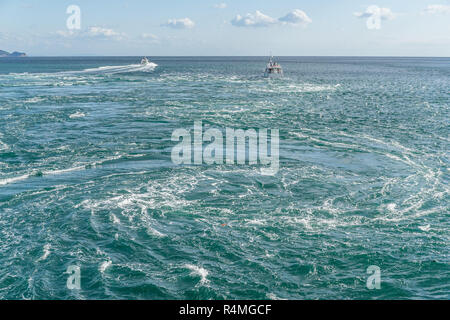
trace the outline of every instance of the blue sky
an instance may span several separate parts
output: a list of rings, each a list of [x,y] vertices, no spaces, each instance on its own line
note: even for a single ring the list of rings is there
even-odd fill
[[[147,55],[151,56],[168,55],[267,55],[271,52],[276,55],[308,56],[312,55],[389,56],[450,56],[450,0],[374,0],[369,2],[352,0],[317,0],[313,1],[291,0],[198,0],[194,1],[168,0],[163,1],[119,0],[39,0],[0,0],[0,49],[11,51],[23,51],[31,55]],[[77,5],[81,11],[81,29],[68,30],[66,22],[70,15],[65,12],[70,5]]]

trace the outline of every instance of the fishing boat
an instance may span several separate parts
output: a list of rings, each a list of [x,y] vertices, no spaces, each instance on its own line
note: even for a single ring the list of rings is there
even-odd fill
[[[267,65],[266,68],[264,75],[266,77],[279,77],[283,76],[283,70],[281,66],[278,62],[275,61],[273,56],[271,56]]]

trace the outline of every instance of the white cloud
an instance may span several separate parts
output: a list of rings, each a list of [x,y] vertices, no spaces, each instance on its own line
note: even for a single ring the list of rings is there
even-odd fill
[[[225,3],[217,3],[219,4],[215,4],[214,7],[215,8],[221,9],[225,9],[227,6],[227,4]]]
[[[383,20],[390,20],[394,19],[396,15],[392,12],[390,8],[383,8],[373,5],[367,8],[365,12],[358,12],[354,13],[355,16],[361,18],[379,18]]]
[[[117,32],[112,29],[105,28],[96,26],[92,26],[85,30],[61,30],[54,33],[58,36],[66,38],[98,38],[109,39],[120,40],[128,36],[124,33]]]
[[[156,40],[159,38],[156,35],[147,33],[144,33],[140,36],[144,39]]]
[[[161,25],[161,26],[170,27],[176,29],[189,29],[194,27],[196,25],[195,24],[191,19],[187,18],[182,18],[184,19],[169,19],[167,22],[167,23]]]
[[[68,37],[75,36],[77,33],[75,31],[71,30],[67,31],[61,30],[57,31],[56,30],[56,35],[67,38]]]
[[[231,22],[232,25],[239,27],[267,27],[271,25],[277,24],[277,20],[270,17],[264,14],[257,10],[254,14],[249,13],[244,16],[237,15]]]
[[[308,16],[304,11],[297,9],[294,10],[283,17],[279,18],[279,22],[280,21],[284,23],[295,25],[302,25],[304,26],[312,22],[312,19],[308,17]]]
[[[100,27],[94,27],[96,26],[92,27],[89,27],[87,33],[88,36],[95,37],[104,37],[108,38],[113,37],[121,37],[125,35],[122,33],[115,32],[114,30]]]
[[[156,44],[160,43],[160,38],[157,36],[153,34],[149,33],[144,33],[140,35],[141,41],[145,41],[145,42],[153,44]]]
[[[2,32],[0,32],[0,40],[10,40],[10,38],[9,34]],[[1,51],[3,49],[1,48],[0,48]]]
[[[282,25],[305,26],[313,21],[303,10],[295,9],[279,19],[275,19],[271,17],[266,15],[259,11],[257,11],[253,14],[249,13],[244,16],[238,15],[231,21],[231,24],[238,27],[267,27],[277,25]]]
[[[426,9],[423,10],[423,13],[428,14],[450,14],[450,5],[438,5],[434,4],[436,5],[428,5]]]
[[[393,20],[397,15],[393,13],[390,8],[385,8],[379,7],[375,5],[372,5],[367,8],[365,12],[357,12],[353,14],[359,18],[366,18],[366,24],[367,28],[373,30],[377,30],[381,29],[381,20]]]

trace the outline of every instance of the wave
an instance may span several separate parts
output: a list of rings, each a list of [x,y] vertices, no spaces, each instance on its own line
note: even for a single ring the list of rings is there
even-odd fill
[[[75,171],[79,171],[84,170],[87,168],[87,164],[86,166],[81,166],[64,169],[54,170],[43,171],[42,174],[45,175],[58,175]]]
[[[43,254],[36,262],[42,261],[47,259],[47,258],[50,254],[51,253],[50,250],[51,247],[50,244],[45,244],[43,250]]]
[[[44,101],[45,99],[41,97],[35,97],[28,99],[23,102],[25,103],[36,103]]]
[[[28,179],[31,175],[30,174],[26,174],[24,175],[11,178],[7,178],[7,179],[0,180],[0,186],[3,185],[9,184],[24,180]]]
[[[101,273],[104,273],[106,269],[112,265],[112,261],[110,260],[106,260],[108,261],[105,261],[100,265],[99,270]]]
[[[49,171],[36,171],[32,173],[10,178],[8,178],[0,180],[0,186],[1,186],[14,183],[21,181],[26,180],[32,177],[37,177],[45,175],[57,175],[67,173],[72,171],[76,171],[85,169],[85,167],[75,167],[77,168],[72,168],[59,170]]]
[[[74,113],[70,115],[69,116],[70,119],[73,119],[85,117],[85,114],[81,112],[77,112],[75,113]]]
[[[7,144],[0,140],[0,151],[7,150],[9,149],[9,146]],[[3,138],[3,134],[1,132],[0,134],[0,138]]]
[[[7,150],[9,149],[9,146],[3,142],[1,140],[0,143],[0,151]]]
[[[207,278],[207,277],[209,273],[207,270],[202,267],[200,267],[190,264],[185,264],[184,267],[192,271],[191,274],[193,276],[198,276],[200,277],[200,281],[199,284],[202,285],[206,284],[210,281]]]
[[[42,170],[36,170],[30,173],[19,176],[3,179],[0,180],[0,186],[9,184],[29,179],[29,178],[36,177],[48,176],[59,175],[76,171],[80,171],[95,167],[100,166],[110,161],[118,160],[123,156],[114,156],[109,158],[95,162],[73,167],[68,168],[64,169],[46,170],[40,171]]]

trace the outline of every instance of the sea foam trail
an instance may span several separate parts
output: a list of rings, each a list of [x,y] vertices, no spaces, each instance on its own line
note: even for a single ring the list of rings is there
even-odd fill
[[[32,177],[46,176],[50,176],[59,175],[76,171],[80,171],[85,170],[88,168],[95,167],[99,165],[103,165],[104,163],[122,158],[122,156],[114,156],[109,158],[95,162],[84,165],[77,166],[64,169],[46,170],[42,171],[38,170],[34,170],[33,172],[19,176],[4,179],[0,179],[0,186],[10,184],[28,179]]]
[[[3,179],[0,180],[0,186],[6,185],[10,184],[29,179],[29,178],[34,177],[44,176],[57,175],[67,173],[74,171],[78,171],[83,170],[87,167],[85,166],[76,167],[67,169],[56,170],[52,171],[34,171],[33,173],[21,175],[21,176],[14,177]]]
[[[41,77],[64,76],[86,74],[115,74],[119,73],[142,72],[153,72],[158,65],[154,63],[150,62],[146,65],[136,64],[125,65],[107,66],[103,66],[95,68],[90,68],[82,70],[76,71],[65,71],[50,73],[27,73],[29,72],[21,73],[10,73],[9,76],[13,76],[20,77],[24,76],[27,77]]]
[[[151,63],[145,64],[147,65],[135,64],[120,66],[102,66],[102,67],[86,69],[81,71],[69,72],[72,73],[101,73],[112,74],[116,73],[139,72],[149,72],[154,70],[158,65],[150,62]]]
[[[28,179],[31,176],[28,174],[20,176],[11,178],[9,178],[0,180],[0,186],[16,182]]]

